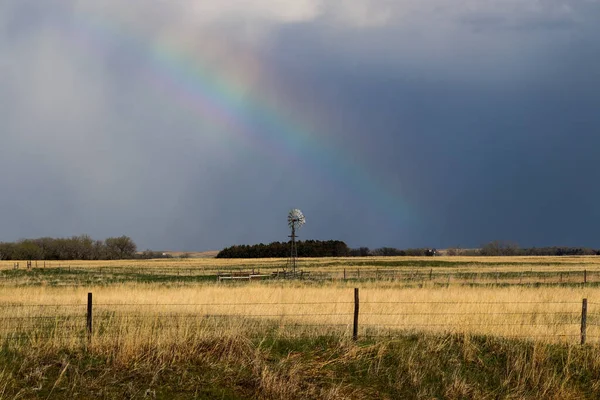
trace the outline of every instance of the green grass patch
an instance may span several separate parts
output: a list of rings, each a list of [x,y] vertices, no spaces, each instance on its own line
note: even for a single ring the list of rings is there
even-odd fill
[[[199,275],[179,273],[175,270],[165,273],[153,273],[151,269],[146,270],[140,269],[113,269],[107,270],[61,267],[63,268],[40,268],[29,270],[7,270],[0,272],[0,279],[7,283],[23,286],[39,286],[43,285],[52,286],[88,286],[93,285],[106,286],[128,282],[137,283],[191,283],[214,282],[218,279],[216,275]]]
[[[600,395],[600,355],[597,347],[541,343],[476,336],[451,335],[437,336],[410,334],[391,340],[366,339],[355,343],[344,338],[329,336],[310,338],[280,338],[266,336],[260,339],[220,338],[174,343],[148,343],[132,354],[119,344],[76,348],[47,347],[39,345],[18,347],[5,343],[0,349],[0,386],[3,398],[70,398],[237,399],[264,398],[314,399],[326,398],[351,399],[387,398],[392,399],[487,399],[508,398],[531,399],[597,399]]]

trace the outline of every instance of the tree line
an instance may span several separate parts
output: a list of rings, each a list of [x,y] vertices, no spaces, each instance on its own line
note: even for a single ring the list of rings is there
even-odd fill
[[[68,238],[53,238],[47,237],[35,239],[23,239],[16,242],[0,242],[0,260],[103,260],[145,258],[155,258],[163,254],[147,251],[141,254],[137,254],[137,245],[129,236],[112,237],[102,240],[95,240],[87,235],[81,235]]]
[[[573,256],[600,255],[600,249],[596,249],[585,247],[573,247],[563,246],[541,247],[520,248],[517,243],[506,241],[493,241],[482,246],[478,249],[469,249],[451,248],[447,250],[447,256]]]
[[[289,257],[291,251],[289,242],[273,242],[269,244],[262,243],[255,245],[235,245],[221,250],[216,257],[219,258],[284,258]],[[297,249],[298,257],[341,257],[348,256],[350,251],[345,242],[333,240],[327,241],[307,240],[297,242]]]
[[[53,238],[23,239],[16,242],[0,242],[0,260],[97,260],[170,258],[165,253],[148,250],[138,253],[136,243],[128,236],[112,237],[102,240],[95,240],[86,234],[67,238]],[[431,256],[438,255],[435,249],[426,248],[404,249],[385,247],[374,249],[362,247],[351,250],[344,241],[332,240],[327,241],[308,240],[297,242],[298,257],[357,257],[380,256]],[[477,249],[449,248],[445,254],[449,256],[567,256],[600,255],[600,249],[581,247],[560,247],[520,248],[516,243],[503,241],[493,241]],[[235,245],[224,249],[218,253],[217,258],[285,258],[290,256],[290,242],[274,242],[269,244],[245,245]]]
[[[395,256],[435,256],[443,254],[449,256],[571,256],[600,255],[600,249],[581,247],[565,247],[565,246],[521,248],[514,242],[502,241],[494,241],[474,249],[449,248],[444,252],[439,252],[435,249],[429,248],[417,248],[401,249],[390,247],[371,249],[367,247],[349,248],[344,241],[322,241],[309,240],[297,242],[298,257],[363,257],[376,256],[380,257]],[[290,242],[274,242],[269,244],[247,245],[236,245],[223,249],[216,258],[285,258],[290,256]]]
[[[297,242],[297,247],[298,257],[356,257],[379,256],[431,256],[435,254],[435,250],[431,249],[412,249],[400,250],[393,248],[385,247],[372,250],[367,247],[362,247],[355,249],[350,249],[345,242],[334,240],[327,241],[309,240]],[[290,256],[291,249],[289,242],[274,242],[269,244],[245,245],[236,245],[223,249],[218,253],[217,258],[285,258]]]

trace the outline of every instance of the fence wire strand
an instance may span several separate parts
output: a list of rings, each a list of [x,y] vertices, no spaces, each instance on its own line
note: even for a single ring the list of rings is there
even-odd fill
[[[301,328],[328,328],[332,331],[347,331],[353,324],[350,317],[356,314],[349,312],[325,312],[332,307],[344,307],[354,305],[353,301],[336,302],[256,302],[208,303],[93,303],[95,336],[107,337],[113,329],[121,329],[126,332],[140,328],[162,329],[166,330],[238,325],[259,326],[269,324],[275,329],[296,329],[303,334],[308,333]],[[559,327],[576,326],[581,323],[574,316],[581,315],[581,311],[517,311],[519,306],[556,306],[581,305],[581,302],[567,301],[378,301],[361,300],[360,305],[364,310],[359,314],[361,322],[358,329],[368,337],[371,330],[386,330],[388,336],[410,330],[431,328],[436,330],[442,328],[448,331],[458,331],[473,327]],[[45,304],[17,303],[0,304],[0,339],[16,340],[52,338],[61,338],[60,333],[67,330],[82,331],[80,335],[65,335],[69,338],[86,337],[86,303]],[[261,307],[318,306],[324,308],[323,312],[262,312],[252,313],[251,307]],[[472,312],[452,311],[452,307],[464,305],[514,306],[517,310],[501,311],[480,311]],[[506,322],[482,322],[438,321],[444,317],[451,317],[472,316],[482,317],[511,316]],[[127,311],[129,307],[143,310],[149,307],[165,307],[165,312],[170,307],[184,307],[184,313]],[[375,306],[398,305],[416,306],[413,310],[396,312],[376,311]],[[579,334],[557,334],[497,335],[503,337],[579,337]],[[600,313],[587,313],[587,328],[596,330],[600,325]],[[449,311],[419,312],[420,306],[433,306],[448,305]],[[64,314],[50,315],[13,315],[15,309],[25,313],[40,313],[55,312],[61,309],[65,310]],[[210,313],[205,309],[239,307],[242,311]],[[301,323],[293,319],[303,320],[310,317],[327,318],[328,322]],[[519,318],[543,317],[541,321],[515,320]],[[387,317],[389,322],[377,323],[378,317]],[[338,323],[337,318],[348,318],[348,323]],[[401,323],[392,323],[394,318],[408,321]],[[407,322],[416,317],[424,317],[421,321]],[[110,325],[127,322],[129,326]],[[588,302],[588,306],[600,305],[600,303]],[[595,339],[600,337],[587,335],[587,339]],[[2,316],[8,310],[13,314]],[[204,312],[195,311],[191,308],[198,308]],[[554,321],[548,319],[556,317]]]

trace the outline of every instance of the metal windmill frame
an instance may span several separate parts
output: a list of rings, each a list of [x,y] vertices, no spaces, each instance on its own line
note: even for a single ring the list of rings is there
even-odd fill
[[[305,224],[305,218],[301,210],[297,209],[291,209],[288,215],[288,225],[291,230],[291,235],[287,236],[291,239],[290,242],[290,257],[288,261],[288,265],[291,269],[292,275],[296,277],[297,271],[297,261],[298,257],[296,240],[298,237],[296,232],[301,226]]]

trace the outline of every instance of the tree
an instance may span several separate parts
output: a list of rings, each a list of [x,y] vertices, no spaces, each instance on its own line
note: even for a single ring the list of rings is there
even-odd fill
[[[30,240],[23,240],[18,243],[16,247],[13,255],[13,259],[22,260],[38,260],[42,258],[43,252],[37,244]]]
[[[92,250],[91,259],[94,260],[100,260],[107,259],[108,257],[108,253],[104,241],[98,240],[96,240],[92,245]]]
[[[480,254],[483,256],[512,256],[517,254],[519,247],[516,243],[500,241],[493,241],[481,247]]]
[[[0,243],[0,260],[14,260],[13,256],[15,251],[15,244],[13,243]]]
[[[137,250],[137,246],[130,237],[124,235],[124,236],[113,238],[106,238],[105,243],[110,258],[115,259],[120,259],[133,258]]]
[[[448,256],[458,256],[462,255],[462,250],[459,245],[455,247],[451,247],[447,249],[446,254]]]

